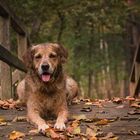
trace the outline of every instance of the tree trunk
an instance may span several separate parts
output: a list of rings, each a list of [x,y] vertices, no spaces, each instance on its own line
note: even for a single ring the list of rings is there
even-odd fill
[[[57,39],[58,42],[61,42],[62,35],[65,27],[65,18],[64,13],[63,13],[59,11],[57,12],[58,14],[58,16],[60,20],[60,26]]]
[[[94,63],[92,62],[92,58],[94,43],[94,25],[93,21],[91,21],[92,23],[90,27],[90,35],[91,37],[88,43],[88,47],[89,45],[88,50],[88,66],[89,64],[88,73],[88,97],[93,97],[93,89],[94,87],[92,79],[93,75],[93,68],[91,68],[90,64]]]

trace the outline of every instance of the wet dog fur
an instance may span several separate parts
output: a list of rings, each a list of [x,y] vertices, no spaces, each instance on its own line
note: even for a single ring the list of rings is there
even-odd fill
[[[45,44],[41,44],[31,47],[24,56],[23,60],[28,69],[28,73],[27,73],[25,78],[19,83],[17,88],[17,92],[19,99],[21,102],[26,103],[27,107],[27,115],[29,120],[37,126],[39,131],[45,131],[45,129],[49,128],[44,119],[43,120],[44,116],[47,116],[51,114],[56,116],[56,122],[54,126],[56,129],[60,129],[61,130],[66,128],[65,123],[67,120],[68,114],[68,110],[67,103],[77,96],[78,92],[78,87],[76,82],[70,77],[63,73],[63,64],[66,62],[68,55],[67,51],[61,45],[54,43],[43,43]]]

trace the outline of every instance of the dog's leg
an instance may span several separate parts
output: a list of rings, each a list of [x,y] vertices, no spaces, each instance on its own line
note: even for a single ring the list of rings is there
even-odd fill
[[[68,113],[67,108],[62,109],[60,112],[59,110],[58,116],[56,122],[54,126],[54,128],[61,130],[65,129],[66,128],[65,123],[67,121]]]
[[[45,130],[49,128],[49,127],[46,123],[44,119],[41,118],[39,111],[36,110],[33,106],[32,102],[27,102],[28,116],[29,120],[36,125],[37,125],[39,133],[40,132],[45,133]]]

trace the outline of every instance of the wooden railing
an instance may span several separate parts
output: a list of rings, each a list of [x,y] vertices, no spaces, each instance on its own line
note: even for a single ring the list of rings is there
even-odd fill
[[[0,60],[2,60],[0,63],[0,98],[3,99],[7,99],[13,97],[14,97],[14,87],[15,83],[19,81],[23,78],[24,75],[25,74],[20,71],[27,72],[26,68],[22,61],[21,62],[21,58],[23,54],[30,45],[30,43],[29,38],[24,26],[23,25],[7,6],[4,1],[5,0],[0,0]],[[10,32],[10,28],[12,28],[16,34],[17,36],[17,49],[18,51],[17,56],[13,55],[11,51],[11,47],[10,36],[11,38]],[[11,67],[15,67],[16,68],[13,72],[11,68]]]
[[[138,96],[140,92],[140,42],[138,42],[138,45],[137,43],[135,54],[133,63],[130,77],[130,91],[131,95],[134,95],[134,97],[138,97]]]

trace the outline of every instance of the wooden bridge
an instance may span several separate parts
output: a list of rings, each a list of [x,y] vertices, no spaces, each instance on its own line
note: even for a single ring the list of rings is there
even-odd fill
[[[5,99],[14,98],[16,83],[22,79],[27,71],[25,66],[22,61],[21,58],[23,54],[30,45],[30,40],[27,32],[24,26],[6,5],[4,1],[0,0],[0,61],[1,59],[0,66],[0,98]],[[104,133],[112,132],[119,137],[120,140],[140,140],[140,126],[139,117],[140,112],[133,115],[128,113],[135,110],[130,107],[128,102],[122,102],[120,107],[120,105],[108,102],[103,103],[103,107],[100,108],[97,104],[89,103],[89,107],[92,111],[80,112],[83,108],[85,103],[81,102],[80,103],[70,107],[70,114],[82,116],[80,115],[83,114],[88,118],[92,119],[90,126],[95,124],[94,119],[96,117],[101,120],[106,119],[110,120],[119,119],[110,124],[109,123],[109,127],[104,127],[103,130]],[[16,109],[10,110],[6,110],[0,105],[0,139],[3,140],[7,139],[10,132],[14,130],[23,132],[27,134],[28,131],[33,128],[29,123],[25,122],[11,122],[16,116],[20,116],[25,115],[25,111],[20,111]],[[136,46],[136,50],[130,78],[130,87],[131,95],[138,97],[139,92],[140,88],[140,41]],[[11,50],[11,29],[16,33],[17,37],[17,43],[13,45],[17,45],[17,55],[13,54]],[[24,139],[29,139],[31,138],[35,140],[41,139],[42,140],[47,138],[43,136],[34,136],[26,135]],[[85,121],[83,127],[81,123],[82,131],[85,131],[88,122]],[[1,119],[2,118],[11,125],[6,124],[2,126]],[[76,139],[80,139],[79,137]]]
[[[9,98],[14,97],[14,87],[16,82],[21,79],[22,75],[18,70],[25,72],[26,72],[26,68],[22,61],[21,62],[21,58],[23,54],[26,50],[30,44],[29,38],[24,26],[22,24],[18,19],[11,11],[5,4],[3,0],[0,0],[0,59],[4,62],[1,62],[0,70],[0,74],[2,78],[0,78],[1,82],[0,98],[5,99]],[[17,55],[12,54],[11,49],[11,41],[10,43],[11,37],[11,32],[9,32],[13,29],[14,31],[17,35],[17,44],[15,44],[17,47]],[[14,66],[14,70],[13,68]]]

